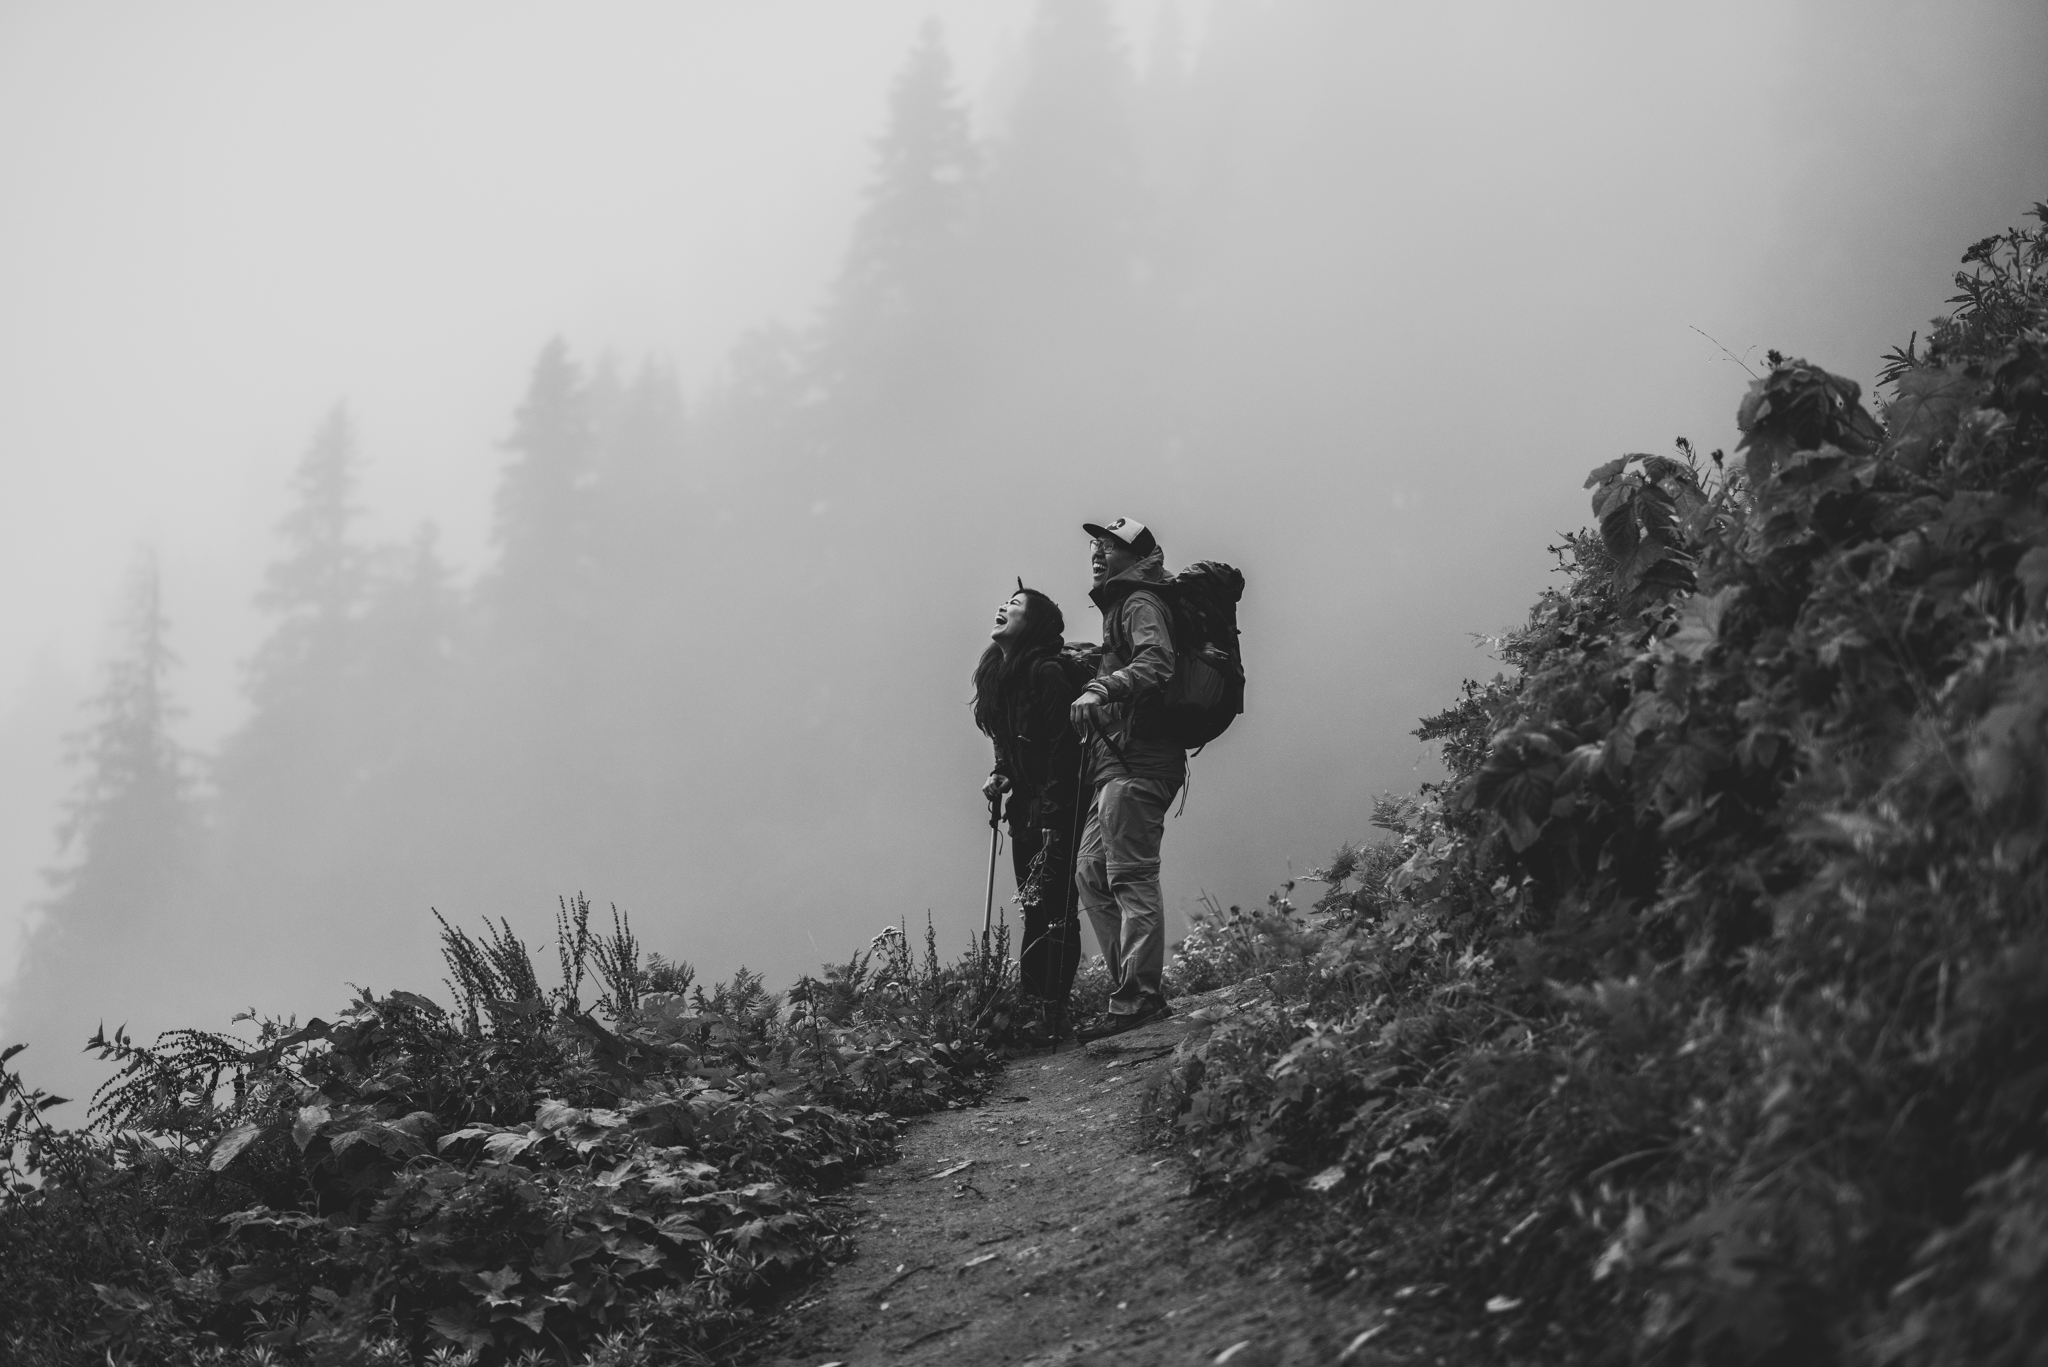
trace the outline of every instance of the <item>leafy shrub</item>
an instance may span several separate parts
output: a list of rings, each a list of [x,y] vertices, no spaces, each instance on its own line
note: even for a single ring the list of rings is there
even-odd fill
[[[830,1193],[893,1150],[897,1117],[962,1102],[984,1085],[1015,996],[1000,942],[942,967],[929,932],[921,962],[895,928],[843,967],[799,983],[785,1005],[744,969],[706,991],[687,966],[643,957],[624,917],[596,935],[580,897],[557,918],[560,983],[543,989],[527,948],[503,920],[478,937],[442,924],[454,1011],[414,993],[362,994],[333,1021],[260,1022],[254,1045],[224,1035],[174,1030],[146,1048],[118,1033],[93,1042],[122,1069],[95,1100],[93,1129],[59,1130],[45,1120],[55,1102],[0,1065],[7,1162],[0,1274],[10,1289],[0,1339],[9,1362],[697,1362],[727,1353],[748,1328],[753,1301],[847,1247]]]
[[[1222,986],[1259,979],[1288,956],[1289,931],[1296,908],[1289,899],[1295,885],[1291,881],[1269,897],[1265,906],[1248,910],[1234,904],[1225,911],[1213,898],[1204,898],[1200,908],[1190,916],[1190,932],[1176,947],[1167,975],[1172,994],[1203,993]]]
[[[1417,733],[1443,742],[1450,782],[1375,812],[1390,841],[1338,855],[1327,894],[1291,928],[1252,938],[1270,958],[1198,945],[1202,962],[1256,975],[1265,991],[1176,1060],[1171,1101],[1203,1182],[1247,1200],[1310,1186],[1331,1203],[1339,1261],[1406,1280],[1446,1282],[1502,1356],[1650,1362],[2036,1363],[2048,1330],[2048,546],[2048,205],[2034,208],[2041,225],[1973,245],[1950,317],[1889,361],[1882,425],[1850,382],[1777,354],[1741,405],[1744,461],[1633,455],[1592,471],[1594,527],[1557,548],[1567,584],[1545,593],[1503,651],[1516,673],[1478,686]]]

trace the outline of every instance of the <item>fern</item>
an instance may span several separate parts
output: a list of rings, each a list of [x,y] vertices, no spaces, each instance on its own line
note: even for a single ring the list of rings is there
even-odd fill
[[[160,1034],[154,1046],[137,1045],[119,1026],[110,1039],[102,1026],[87,1043],[101,1059],[119,1064],[117,1073],[97,1089],[89,1106],[96,1125],[106,1131],[137,1130],[177,1136],[193,1143],[209,1139],[242,1111],[248,1095],[250,1046],[245,1042],[223,1034],[179,1028]],[[225,1100],[220,1094],[224,1081],[231,1092]]]

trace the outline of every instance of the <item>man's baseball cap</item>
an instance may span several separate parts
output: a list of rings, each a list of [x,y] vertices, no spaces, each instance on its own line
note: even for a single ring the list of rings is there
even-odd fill
[[[1129,518],[1119,518],[1105,526],[1092,523],[1082,523],[1084,532],[1095,539],[1113,539],[1122,543],[1139,556],[1148,556],[1158,549],[1156,538],[1146,526]]]

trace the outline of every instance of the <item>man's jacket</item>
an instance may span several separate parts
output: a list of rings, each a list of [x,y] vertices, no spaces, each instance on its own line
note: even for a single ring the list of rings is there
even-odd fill
[[[1082,746],[1070,723],[1069,708],[1078,691],[1052,656],[1043,654],[1023,664],[1001,687],[996,733],[993,738],[996,755],[995,772],[1009,781],[1011,791],[1004,810],[1012,832],[1031,827],[1050,827],[1072,838],[1073,806],[1081,775]]]
[[[1179,782],[1185,778],[1185,752],[1176,742],[1161,735],[1157,712],[1176,669],[1171,613],[1157,587],[1168,582],[1162,555],[1156,552],[1090,592],[1102,614],[1104,638],[1101,663],[1091,687],[1106,698],[1104,725],[1094,740],[1093,757],[1096,782],[1119,776],[1159,778]]]

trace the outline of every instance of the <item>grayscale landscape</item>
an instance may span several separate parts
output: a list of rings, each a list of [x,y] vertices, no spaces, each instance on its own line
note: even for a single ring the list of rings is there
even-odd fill
[[[2048,976],[2048,495],[2041,360],[2048,338],[2048,9],[2032,0],[1676,7],[1213,0],[165,6],[11,1],[0,7],[0,1026],[7,1135],[0,1362],[102,1363],[1224,1362],[2035,1363],[2048,1328]],[[1017,980],[1018,886],[992,843],[972,677],[999,607],[1026,584],[1063,605],[1068,642],[1102,640],[1083,525],[1129,516],[1155,530],[1168,570],[1211,559],[1242,569],[1243,716],[1190,760],[1161,856],[1174,1021],[1110,1046],[1034,1036]],[[1056,1157],[968,1194],[926,1170],[1025,1162],[989,1138],[1008,1124]],[[1103,1009],[1116,985],[1090,932],[1072,1010]],[[945,1286],[908,1321],[890,1269],[907,1258]],[[1199,1315],[1149,1265],[1160,1248],[1199,1273]],[[1027,1247],[1111,1288],[1040,1280]]]

